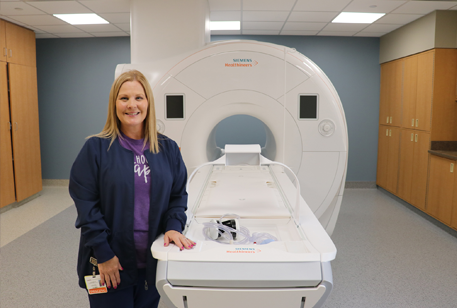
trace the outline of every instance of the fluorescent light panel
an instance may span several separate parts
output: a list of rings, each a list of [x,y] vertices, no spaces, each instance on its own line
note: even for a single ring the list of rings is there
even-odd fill
[[[108,24],[110,23],[96,14],[92,13],[89,14],[54,14],[52,15],[72,25],[79,25],[98,24]]]
[[[386,14],[384,13],[368,13],[348,12],[342,12],[331,22],[334,23],[361,23],[370,24],[374,22]]]
[[[240,21],[211,21],[210,24],[210,30],[240,30]]]

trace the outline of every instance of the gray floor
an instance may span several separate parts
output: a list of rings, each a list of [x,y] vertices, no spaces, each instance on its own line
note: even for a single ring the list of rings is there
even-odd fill
[[[367,307],[373,308],[390,307],[457,307],[457,239],[454,232],[447,232],[386,193],[375,189],[346,189],[343,203],[336,229],[332,237],[338,249],[337,259],[332,263],[334,279],[334,290],[325,304],[325,308],[346,307],[350,308]],[[73,228],[76,215],[74,207],[70,207],[1,248],[0,259],[0,308],[71,307],[89,307],[85,291],[78,288],[75,270],[79,231]]]

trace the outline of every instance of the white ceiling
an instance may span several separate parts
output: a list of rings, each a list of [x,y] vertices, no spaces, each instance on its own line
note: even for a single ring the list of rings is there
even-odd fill
[[[394,0],[208,0],[210,9],[210,20],[215,21],[224,21],[241,20],[241,31],[212,31],[211,35],[299,35],[379,37],[431,12],[437,10],[457,10],[457,0],[450,1]],[[37,38],[101,37],[114,36],[130,36],[129,0],[53,0],[49,1],[33,0],[0,0],[0,18],[4,19],[34,30]],[[365,24],[332,24],[331,20],[341,12],[367,12],[386,13],[386,15],[371,25]],[[59,13],[96,13],[111,23],[106,25],[84,25],[72,26],[52,16]]]

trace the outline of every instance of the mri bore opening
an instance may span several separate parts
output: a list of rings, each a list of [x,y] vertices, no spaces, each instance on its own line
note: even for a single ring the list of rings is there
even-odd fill
[[[223,150],[226,144],[258,144],[261,146],[262,150],[261,154],[270,160],[274,160],[276,156],[276,143],[273,135],[270,129],[260,120],[255,117],[247,115],[240,114],[228,117],[219,122],[212,130],[208,138],[207,147],[207,157],[208,161],[213,161],[224,155]]]

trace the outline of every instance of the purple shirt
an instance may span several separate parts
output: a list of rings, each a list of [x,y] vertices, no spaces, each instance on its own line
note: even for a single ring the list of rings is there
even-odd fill
[[[144,139],[136,140],[128,137],[122,134],[123,138],[119,138],[120,144],[125,148],[133,152],[134,156],[134,181],[135,186],[134,203],[134,238],[136,251],[137,263],[137,268],[146,268],[146,259],[148,251],[149,210],[150,206],[151,177],[149,165],[143,152],[149,148],[149,141],[145,146],[143,145]]]

